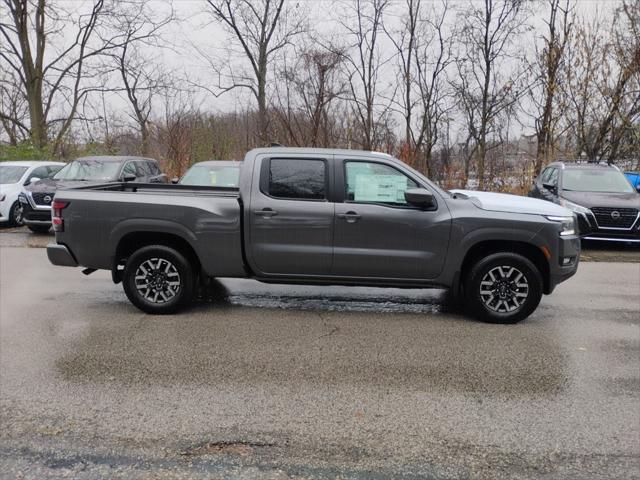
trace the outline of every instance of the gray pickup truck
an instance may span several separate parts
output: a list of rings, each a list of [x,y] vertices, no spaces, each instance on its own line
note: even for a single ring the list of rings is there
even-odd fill
[[[215,277],[249,277],[267,283],[320,284],[420,288],[448,288],[477,318],[496,323],[516,323],[534,312],[543,294],[550,294],[556,285],[576,273],[581,248],[573,214],[563,207],[537,199],[483,192],[445,191],[402,162],[386,154],[360,151],[276,147],[250,150],[241,167],[239,188],[122,183],[57,191],[51,210],[57,243],[47,246],[48,259],[57,266],[83,266],[87,274],[97,269],[111,270],[114,283],[121,282],[130,301],[146,313],[174,313],[189,303],[198,285]]]

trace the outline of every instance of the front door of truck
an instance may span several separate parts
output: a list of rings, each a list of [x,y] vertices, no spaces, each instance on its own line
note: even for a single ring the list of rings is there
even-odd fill
[[[404,192],[411,188],[426,187],[408,173],[400,170],[397,166],[383,161],[359,160],[355,158],[336,159],[336,185],[345,185],[341,200],[336,203],[335,220],[333,275],[343,277],[363,277],[425,280],[437,277],[442,270],[449,242],[450,214],[443,200],[429,209],[422,209],[409,205],[404,198]]]
[[[330,156],[329,155],[264,156],[255,162],[254,178],[259,178],[259,189],[253,188],[248,212],[250,229],[249,252],[251,264],[263,275],[330,275],[332,261],[334,204],[329,201],[330,169]]]

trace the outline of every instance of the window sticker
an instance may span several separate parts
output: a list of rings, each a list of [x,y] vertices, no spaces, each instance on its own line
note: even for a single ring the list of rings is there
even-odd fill
[[[405,203],[404,193],[407,189],[407,178],[401,175],[387,175],[365,174],[358,173],[355,177],[354,201],[389,203]]]

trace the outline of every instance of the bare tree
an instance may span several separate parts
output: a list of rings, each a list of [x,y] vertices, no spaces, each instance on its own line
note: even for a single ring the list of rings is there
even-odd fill
[[[449,109],[445,102],[448,96],[446,80],[446,71],[451,62],[451,51],[452,39],[446,37],[444,24],[448,9],[447,1],[443,0],[438,8],[435,4],[428,4],[424,9],[420,0],[407,0],[404,20],[395,35],[388,33],[397,52],[399,73],[402,79],[400,100],[393,101],[402,114],[405,124],[405,139],[401,154],[404,160],[431,176],[433,151],[438,141],[441,126]]]
[[[250,71],[239,68],[233,57],[237,56],[235,50],[230,49],[228,60],[213,59],[200,48],[196,47],[202,56],[206,58],[217,73],[219,80],[216,95],[237,88],[246,88],[250,90],[258,105],[258,133],[260,142],[268,142],[267,86],[268,82],[269,62],[278,51],[289,45],[292,39],[306,29],[305,20],[298,6],[291,8],[282,0],[207,0],[211,13],[216,20],[225,26],[232,39],[250,65]]]
[[[333,106],[341,95],[346,92],[346,83],[340,72],[343,60],[343,53],[339,48],[325,49],[314,46],[307,46],[301,54],[297,55],[290,67],[285,60],[283,69],[280,73],[280,80],[277,90],[278,105],[275,110],[280,122],[284,127],[292,144],[302,146],[330,146],[338,140],[332,135]]]
[[[377,134],[376,129],[379,123],[386,123],[386,117],[389,109],[388,105],[380,106],[382,95],[380,91],[380,77],[381,69],[386,62],[381,51],[379,34],[383,31],[383,15],[389,4],[389,0],[357,0],[348,7],[343,17],[356,19],[354,23],[347,21],[339,20],[348,35],[353,41],[350,50],[345,56],[345,62],[348,72],[350,96],[349,97],[359,130],[362,136],[361,145],[363,149],[370,150],[377,148],[382,141],[382,135]]]
[[[468,177],[470,160],[475,157],[479,188],[485,188],[485,166],[488,150],[499,145],[500,141],[497,132],[499,117],[513,107],[521,94],[520,83],[523,79],[524,70],[516,71],[508,66],[507,62],[519,64],[522,60],[515,57],[512,40],[523,30],[523,0],[485,0],[480,4],[471,2],[460,14],[460,34],[461,49],[456,60],[459,80],[455,83],[456,91],[467,129],[467,137],[465,141],[465,177]]]
[[[565,92],[571,105],[571,112],[567,119],[575,138],[575,149],[578,154],[584,153],[589,160],[597,161],[605,159],[611,162],[616,161],[626,131],[636,123],[640,117],[640,3],[631,1],[624,1],[610,20],[611,26],[605,25],[602,19],[598,18],[591,22],[581,22],[578,26],[571,51],[571,68]]]
[[[126,10],[113,20],[113,28],[122,32],[121,46],[113,50],[109,55],[122,83],[122,88],[131,108],[131,115],[138,128],[141,142],[140,153],[148,156],[150,135],[149,125],[154,97],[160,90],[169,88],[170,81],[163,67],[157,63],[155,56],[158,50],[164,47],[161,37],[161,30],[174,20],[174,15],[172,10],[165,12],[152,11],[145,1],[136,1],[128,4]]]
[[[536,157],[533,174],[537,177],[543,166],[549,162],[554,151],[555,140],[557,135],[556,128],[559,121],[562,117],[564,108],[559,108],[558,101],[560,87],[565,79],[566,58],[565,51],[569,42],[573,24],[571,16],[571,0],[547,0],[548,16],[545,22],[547,32],[542,38],[542,47],[536,53],[536,60],[530,69],[538,75],[536,88],[531,89],[531,102],[536,109],[535,128],[537,143]]]
[[[27,125],[28,107],[24,93],[20,86],[19,81],[13,72],[7,70],[0,73],[0,124],[5,132],[10,145],[16,145],[22,140],[28,136],[29,130]]]
[[[57,151],[63,138],[78,115],[79,109],[88,93],[99,88],[88,83],[97,73],[90,64],[90,60],[120,47],[123,41],[123,33],[106,29],[106,19],[120,14],[118,8],[126,3],[113,0],[93,0],[87,10],[79,12],[68,10],[65,3],[52,0],[3,0],[2,11],[0,54],[4,66],[13,72],[19,81],[28,105],[29,117],[28,127],[30,139],[37,148],[45,147],[52,141],[52,151]],[[11,122],[15,120],[3,114],[3,118]]]

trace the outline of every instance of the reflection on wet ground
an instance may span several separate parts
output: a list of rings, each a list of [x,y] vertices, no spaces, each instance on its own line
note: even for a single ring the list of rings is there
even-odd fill
[[[459,307],[454,304],[447,290],[434,289],[430,290],[418,289],[389,289],[373,287],[340,287],[263,285],[256,282],[227,279],[223,281],[213,280],[205,291],[200,292],[198,300],[202,309],[208,304],[229,305],[263,308],[315,310],[334,312],[416,313],[441,313],[458,311]]]

